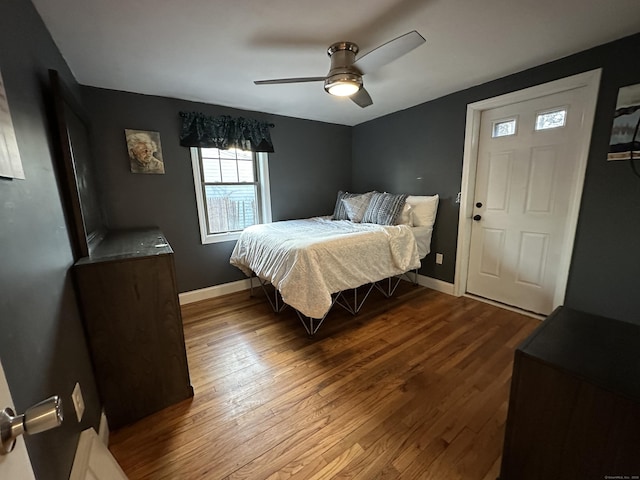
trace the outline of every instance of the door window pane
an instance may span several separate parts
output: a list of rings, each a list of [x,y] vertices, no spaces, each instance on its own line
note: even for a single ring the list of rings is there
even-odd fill
[[[516,131],[516,118],[510,119],[497,121],[493,123],[492,134],[492,138],[514,135]]]
[[[566,120],[566,116],[567,112],[566,108],[551,111],[543,112],[537,114],[536,118],[535,131],[541,130],[557,128],[565,126]]]

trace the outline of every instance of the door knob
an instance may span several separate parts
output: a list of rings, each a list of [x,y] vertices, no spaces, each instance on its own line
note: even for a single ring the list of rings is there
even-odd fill
[[[473,219],[474,221],[478,221],[481,220],[482,216],[481,218],[481,215],[478,214],[474,216]]]
[[[475,204],[477,208],[480,208],[484,205],[480,202],[478,202]]]
[[[16,438],[23,433],[30,434],[35,434],[43,432],[59,426],[63,420],[62,406],[60,396],[53,396],[27,409],[23,415],[15,415],[14,411],[10,408],[6,408],[0,412],[0,435],[1,439],[0,448],[0,454],[7,454],[11,452],[15,445]]]

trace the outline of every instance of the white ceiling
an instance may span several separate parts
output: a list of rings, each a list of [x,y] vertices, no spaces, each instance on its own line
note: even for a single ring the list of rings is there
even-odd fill
[[[640,31],[640,0],[200,0],[32,0],[79,83],[104,88],[164,96],[340,124],[353,125],[540,64]],[[364,54],[382,43],[415,29],[427,39],[426,43],[398,60],[364,77],[364,83],[375,104],[363,110],[348,99],[333,97],[325,93],[321,82],[315,83],[255,86],[253,80],[289,77],[324,76],[330,67],[325,48],[337,41],[354,41]]]

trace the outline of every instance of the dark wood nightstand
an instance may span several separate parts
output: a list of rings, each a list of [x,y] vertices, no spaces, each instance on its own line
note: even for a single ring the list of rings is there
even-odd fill
[[[500,480],[581,480],[613,478],[640,478],[640,325],[587,314],[561,306],[556,310],[517,348],[515,355]]]
[[[172,404],[193,396],[188,369],[182,321],[176,286],[173,251],[162,233],[156,229],[110,231],[89,257],[82,258],[73,266],[97,382],[109,424],[113,428],[121,427]]]

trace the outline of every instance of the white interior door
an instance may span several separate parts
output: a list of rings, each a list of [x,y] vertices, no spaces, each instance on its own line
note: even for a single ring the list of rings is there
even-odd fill
[[[481,112],[476,179],[467,282],[467,292],[526,310],[546,315],[552,312],[559,266],[567,238],[567,214],[572,194],[582,179],[577,173],[578,156],[581,152],[581,136],[584,123],[587,88],[581,87]]]
[[[0,479],[27,480],[35,480],[34,474],[24,441],[21,435],[16,441],[16,445],[11,453],[4,455],[0,454]],[[13,409],[16,414],[21,412],[16,412],[11,396],[1,362],[0,363],[0,411],[8,407]]]

